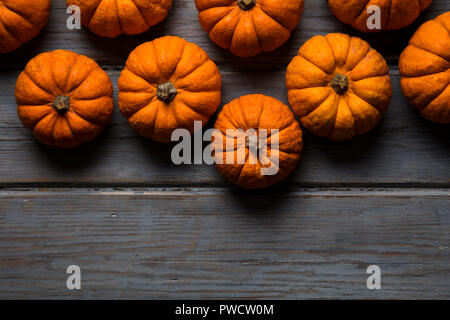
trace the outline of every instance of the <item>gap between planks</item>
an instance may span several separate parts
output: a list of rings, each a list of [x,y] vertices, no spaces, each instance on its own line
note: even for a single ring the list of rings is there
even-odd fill
[[[57,193],[63,195],[69,195],[96,196],[94,197],[109,196],[159,197],[170,196],[215,196],[233,192],[237,190],[226,188],[165,188],[152,187],[148,188],[6,188],[0,189],[0,198],[23,197],[32,197],[53,196]],[[286,193],[283,192],[280,196],[285,197],[359,197],[409,198],[412,197],[423,197],[450,198],[450,189],[446,188],[438,189],[416,188],[391,188],[387,189],[369,188],[312,188],[310,189],[302,189],[290,190]],[[277,196],[277,190],[263,190],[259,191],[242,190],[237,196],[264,196],[268,191]]]

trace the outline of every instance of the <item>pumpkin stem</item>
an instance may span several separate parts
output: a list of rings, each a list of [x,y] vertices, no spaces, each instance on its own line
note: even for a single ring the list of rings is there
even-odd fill
[[[333,79],[331,83],[331,85],[336,92],[337,94],[342,95],[349,89],[349,81],[347,76],[339,74],[336,74]]]
[[[256,0],[238,0],[238,5],[242,10],[247,11],[252,9],[256,4]]]
[[[171,103],[169,102],[173,101],[177,94],[177,91],[172,82],[167,82],[158,86],[157,91],[157,98],[162,101],[166,103]]]
[[[55,110],[59,113],[62,114],[66,112],[70,109],[70,97],[60,95],[58,96],[57,96],[52,105]]]

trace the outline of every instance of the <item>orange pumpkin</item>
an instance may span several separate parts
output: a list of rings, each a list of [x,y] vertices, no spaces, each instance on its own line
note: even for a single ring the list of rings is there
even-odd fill
[[[75,147],[94,138],[101,133],[104,127],[109,121],[113,112],[113,87],[108,75],[101,69],[97,63],[88,57],[64,50],[57,50],[52,52],[43,53],[32,59],[26,66],[25,70],[20,74],[16,84],[15,96],[18,107],[18,115],[24,126],[31,130],[36,139],[45,144],[63,148]]]
[[[17,49],[30,40],[37,36],[47,23],[50,11],[51,0],[0,0],[0,53],[5,53],[13,51]]]
[[[316,36],[307,41],[300,49],[297,55],[288,66],[286,77],[289,102],[305,127],[316,135],[327,137],[334,140],[342,140],[351,138],[358,134],[363,134],[371,130],[379,121],[389,106],[392,94],[392,90],[388,67],[383,57],[366,42],[359,38],[337,33],[321,36]]]
[[[399,65],[399,69],[402,77],[401,82],[401,87],[404,94],[407,99],[420,113],[425,118],[434,122],[447,124],[450,123],[450,11],[439,16],[435,19],[424,23],[417,31],[411,39],[408,46],[401,55]]]
[[[216,65],[200,47],[178,37],[168,36],[143,44],[135,49],[130,55],[126,63],[126,67],[119,78],[119,107],[123,115],[127,118],[130,125],[138,134],[159,142],[170,142],[172,133],[177,128],[187,129],[192,133],[194,129],[194,121],[200,121],[205,124],[221,103],[221,78],[220,73]]]
[[[91,31],[99,36],[113,38],[123,34],[131,35],[138,34],[145,32],[151,27],[159,23],[165,19],[172,5],[172,0],[122,0],[118,1],[106,0],[67,0],[67,6],[75,5],[79,7],[81,11],[81,19],[82,25],[88,27]]]
[[[199,12],[199,20],[204,30],[208,32],[211,40],[221,47],[229,50],[234,54],[240,57],[248,57],[257,55],[263,52],[269,52],[274,50],[286,42],[289,38],[292,30],[296,27],[302,16],[304,3],[303,0],[213,0],[196,0],[196,5]]]
[[[343,22],[362,32],[376,32],[384,30],[395,30],[403,28],[411,24],[415,21],[422,11],[429,7],[433,0],[399,0],[395,1],[391,0],[374,0],[370,1],[354,0],[328,0],[329,7],[336,17]],[[373,6],[378,6],[380,14],[380,29],[369,29],[367,25],[368,21],[374,16]]]
[[[212,145],[217,169],[226,179],[239,186],[250,189],[258,189],[267,187],[287,177],[295,168],[300,158],[303,146],[302,133],[299,124],[288,107],[274,98],[259,94],[255,94],[242,97],[227,104],[220,113],[214,127],[219,134],[214,137]]]

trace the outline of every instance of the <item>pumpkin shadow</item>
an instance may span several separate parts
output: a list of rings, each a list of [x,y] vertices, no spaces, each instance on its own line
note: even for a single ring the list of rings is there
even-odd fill
[[[33,58],[39,54],[43,52],[49,51],[46,47],[51,40],[50,32],[45,30],[49,27],[44,27],[38,35],[34,38],[27,42],[17,49],[12,52],[6,53],[1,55],[0,65],[3,70],[5,69],[10,70],[23,69],[28,62]]]
[[[232,197],[228,198],[232,201],[234,205],[238,207],[246,214],[253,217],[264,216],[272,216],[275,218],[280,215],[288,204],[286,200],[289,198],[289,194],[293,193],[297,189],[292,185],[288,185],[284,180],[268,188],[259,190],[250,190],[238,187],[227,182],[227,186]]]
[[[152,165],[156,165],[162,168],[170,168],[172,169],[178,167],[183,167],[181,166],[177,166],[172,163],[171,158],[171,152],[176,143],[161,143],[153,141],[153,140],[142,137],[136,134],[136,138],[139,142],[139,146],[141,149],[142,154],[146,154],[152,161]]]
[[[171,32],[171,25],[173,25],[175,17],[175,11],[177,10],[177,6],[173,5],[166,19],[154,26],[150,27],[150,29],[143,33],[135,35],[127,35],[123,34],[115,38],[102,37],[95,34],[85,27],[84,27],[78,32],[83,33],[83,41],[87,42],[89,46],[100,52],[104,52],[107,56],[106,61],[97,61],[101,64],[103,63],[110,64],[111,62],[115,64],[120,63],[124,65],[130,53],[138,46],[146,42],[153,41],[154,39],[170,35],[176,35]],[[115,48],[112,51],[111,48]]]
[[[441,124],[432,122],[422,118],[423,125],[427,132],[433,139],[433,141],[437,141],[440,143],[442,143],[447,150],[450,151],[450,124]]]
[[[208,170],[208,166],[204,163],[200,164],[193,164],[194,146],[193,136],[191,136],[191,151],[190,149],[191,160],[191,164],[182,164],[178,165],[174,164],[172,157],[172,150],[180,141],[165,143],[156,142],[150,139],[149,139],[136,135],[135,139],[138,140],[139,155],[144,155],[150,159],[149,162],[149,169],[154,170],[156,169],[162,172],[168,172],[167,176],[175,179],[175,183],[174,187],[182,186],[203,187],[208,184],[207,180],[210,180],[211,176],[212,175],[204,170]],[[202,151],[206,149],[204,148],[211,142],[203,142]],[[211,172],[216,168],[210,168]],[[178,176],[177,172],[181,172]],[[206,130],[207,126],[203,129]],[[183,180],[187,180],[184,183]]]
[[[74,148],[68,149],[64,149],[48,146],[41,143],[37,143],[40,155],[44,160],[42,161],[51,172],[53,174],[64,179],[64,181],[68,181],[67,178],[72,178],[78,176],[82,176],[82,173],[94,166],[98,166],[99,160],[101,157],[105,157],[105,149],[107,149],[109,145],[113,143],[108,137],[112,129],[110,125],[107,125],[101,134],[92,140]]]
[[[403,112],[407,112],[408,120],[409,125],[417,129],[417,134],[421,134],[424,139],[428,139],[428,143],[434,144],[435,143],[442,144],[448,151],[450,148],[450,124],[442,124],[433,122],[422,117],[419,112],[414,107],[409,104],[407,100],[403,98],[404,102],[405,108],[408,108]]]
[[[409,40],[413,35],[417,29],[421,25],[416,21],[414,24],[402,29],[398,30],[382,32],[372,33],[363,33],[359,31],[353,30],[348,32],[353,36],[363,39],[369,43],[371,47],[380,53],[384,57],[386,61],[389,66],[396,65],[398,64],[398,58],[400,53],[407,47]]]
[[[337,166],[336,170],[343,167],[347,168],[352,167],[361,162],[374,158],[378,152],[382,147],[383,141],[389,137],[387,137],[385,121],[381,120],[381,122],[371,131],[363,135],[358,135],[351,139],[342,141],[336,141],[323,137],[319,137],[303,129],[305,144],[304,154],[308,155],[319,152],[327,158],[327,161],[331,162]]]
[[[124,65],[129,55],[135,48],[144,43],[159,37],[152,33],[148,32],[138,35],[129,36],[125,35],[122,35],[113,39],[101,37],[91,32],[91,31],[87,29],[82,31],[83,33],[83,41],[87,42],[89,46],[95,51],[104,53],[97,58],[101,61],[96,61],[100,64],[115,64]],[[114,47],[114,51],[110,49]],[[100,59],[106,59],[103,61]]]

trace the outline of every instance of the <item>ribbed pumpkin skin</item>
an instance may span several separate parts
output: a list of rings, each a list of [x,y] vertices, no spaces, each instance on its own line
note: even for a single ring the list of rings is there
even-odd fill
[[[141,136],[160,142],[166,143],[171,141],[171,136],[174,130],[180,128],[187,129],[192,133],[194,129],[194,121],[200,121],[205,125],[221,103],[221,75],[216,65],[200,47],[178,37],[168,36],[140,45],[131,53],[126,63],[126,67],[122,72],[118,82],[119,88],[119,107],[122,113],[128,120],[129,125]],[[169,82],[176,91],[176,96],[170,101],[162,101],[158,95],[158,88]]]
[[[310,131],[319,136],[323,136],[335,140],[343,140],[352,138],[357,134],[363,134],[371,130],[380,120],[384,112],[388,109],[392,95],[392,88],[387,63],[379,53],[370,47],[368,43],[361,39],[343,34],[335,33],[324,36],[316,36],[307,41],[300,49],[297,56],[292,60],[287,69],[286,80],[289,101],[294,111],[303,125]],[[348,87],[340,93],[333,86],[333,81],[343,77],[347,78]]]
[[[255,56],[264,52],[269,52],[274,50],[286,42],[289,38],[292,30],[296,27],[302,16],[304,3],[303,0],[255,0],[255,4],[250,5],[251,9],[247,10],[243,10],[239,5],[239,1],[233,0],[196,0],[196,5],[199,12],[199,20],[204,30],[208,32],[211,40],[221,47],[229,50],[238,57],[246,57]]]
[[[425,118],[434,122],[446,124],[450,123],[450,12],[447,12],[423,24],[417,31],[411,39],[408,46],[401,55],[399,65],[399,69],[402,77],[401,82],[402,91],[407,99],[419,112]]]
[[[73,0],[67,0],[67,6],[77,5],[81,10],[82,25],[86,26],[94,33],[103,37],[114,38],[122,34],[133,35],[145,32],[151,27],[159,23],[165,19],[172,5],[172,0]]]
[[[422,11],[429,7],[433,0],[358,0],[327,0],[331,10],[336,17],[343,22],[362,32],[377,32],[385,30],[396,30],[406,27],[414,22],[418,17]],[[375,5],[379,7],[381,11],[381,29],[368,29],[367,25],[367,21],[374,13],[368,13],[367,10],[371,5]]]
[[[70,148],[75,147],[94,138],[101,133],[104,127],[109,121],[113,112],[113,87],[108,75],[101,69],[97,63],[88,57],[64,50],[57,50],[52,52],[43,53],[30,60],[24,71],[20,74],[16,84],[15,96],[18,107],[18,115],[24,126],[31,130],[36,139],[47,145],[63,148]],[[66,97],[70,99],[70,104],[68,110],[59,112],[55,109],[54,104],[58,97]]]
[[[47,23],[50,11],[51,4],[51,0],[0,0],[0,53],[5,53],[13,51],[17,49],[27,42],[37,36]]]
[[[214,127],[222,133],[221,138],[214,139],[212,145],[215,151],[216,165],[219,172],[229,181],[241,187],[249,189],[261,189],[276,183],[288,176],[295,168],[300,158],[303,147],[302,132],[299,124],[288,107],[274,98],[259,94],[252,94],[232,101],[224,107],[218,116]],[[242,136],[248,129],[253,129],[257,132],[262,129],[267,129],[267,148],[266,154],[270,157],[272,153],[271,134],[271,129],[278,129],[279,169],[277,175],[261,175],[261,167],[268,168],[267,164],[262,164],[259,157],[245,144],[240,143],[243,139],[234,138],[236,149],[227,149],[226,139],[226,130],[243,130]],[[245,148],[245,164],[238,164],[237,157],[239,150]],[[235,164],[226,163],[227,156],[232,158],[234,154],[228,155],[229,151],[234,153]],[[217,163],[219,159],[223,159],[221,164]]]

